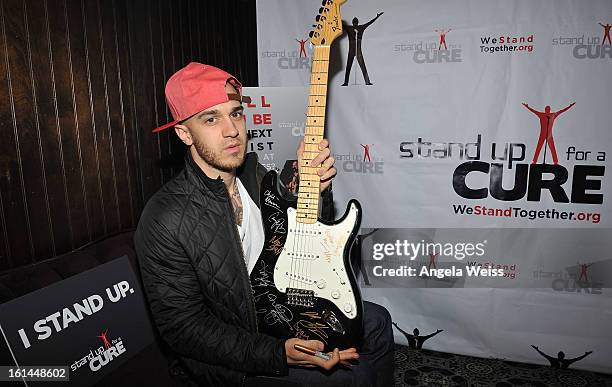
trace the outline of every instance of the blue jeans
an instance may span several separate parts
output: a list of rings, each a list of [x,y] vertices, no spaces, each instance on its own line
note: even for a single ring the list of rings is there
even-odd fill
[[[390,387],[394,385],[394,341],[390,314],[384,307],[364,300],[364,332],[363,343],[358,361],[350,370],[343,367],[338,367],[328,372],[324,370],[299,367],[289,367],[289,375],[282,377],[248,377],[246,383],[246,387],[265,386],[328,387]]]

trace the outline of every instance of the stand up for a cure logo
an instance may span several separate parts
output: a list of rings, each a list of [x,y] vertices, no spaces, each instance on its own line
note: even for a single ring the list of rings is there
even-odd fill
[[[92,294],[81,301],[56,311],[34,322],[31,328],[22,328],[17,331],[25,349],[29,348],[34,344],[33,340],[42,341],[48,339],[57,333],[67,330],[84,319],[95,314],[104,308],[105,302],[104,297],[98,294]],[[116,303],[124,299],[129,295],[134,293],[134,290],[127,281],[121,281],[105,289],[104,295],[109,302]]]
[[[259,112],[248,115],[247,120],[247,124],[249,124],[249,129],[247,129],[247,133],[249,141],[248,146],[249,151],[253,151],[257,152],[259,156],[259,160],[267,169],[271,169],[275,168],[275,163],[273,149],[274,142],[272,138],[272,114],[271,110],[272,106],[270,102],[266,100],[266,96],[261,94],[260,98],[253,98],[252,102],[247,104],[247,108],[255,109]]]

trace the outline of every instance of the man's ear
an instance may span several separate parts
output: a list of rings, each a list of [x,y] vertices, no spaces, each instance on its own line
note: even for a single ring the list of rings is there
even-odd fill
[[[177,135],[181,140],[184,143],[188,146],[191,146],[193,143],[193,139],[192,139],[190,131],[188,127],[182,124],[177,124],[174,126],[175,132]]]

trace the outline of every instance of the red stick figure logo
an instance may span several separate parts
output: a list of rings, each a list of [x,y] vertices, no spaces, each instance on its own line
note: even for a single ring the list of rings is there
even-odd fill
[[[579,279],[580,282],[584,277],[584,279],[587,283],[588,282],[588,278],[587,269],[593,264],[582,264],[578,263],[581,269],[581,273]]]
[[[557,116],[571,108],[575,103],[575,102],[556,112],[551,112],[550,106],[546,106],[543,112],[533,109],[526,103],[521,103],[525,107],[539,118],[540,122],[540,133],[536,149],[533,157],[532,164],[536,164],[539,157],[539,154],[544,143],[545,140],[549,148],[550,148],[554,164],[558,164],[558,159],[553,136],[553,125]],[[544,159],[543,163],[546,163],[546,147],[544,153]]]
[[[446,30],[448,31],[440,30],[434,30],[439,33],[440,37],[439,46],[438,50],[440,50],[443,44],[445,50],[447,50],[448,49],[446,43],[446,34],[452,30],[450,29]]]
[[[363,160],[365,163],[366,159],[368,162],[371,162],[370,153],[370,145],[368,144],[360,144],[364,149],[364,155]]]
[[[103,344],[105,349],[107,349],[111,347],[112,346],[108,339],[107,340],[107,335],[108,329],[106,330],[98,336],[97,337],[103,340]]]
[[[299,43],[300,47],[300,57],[302,57],[302,56],[307,58],[307,54],[305,48],[305,44],[308,40],[308,37],[306,40],[302,39],[298,40],[299,39],[294,39]]]
[[[437,269],[436,263],[436,259],[438,254],[429,254],[429,258],[428,271],[433,265],[433,268]]]
[[[608,44],[612,44],[610,32],[612,25],[608,23],[605,24],[605,25],[601,23],[597,23],[604,28],[604,36],[602,41],[602,45],[604,44],[607,39],[608,43]]]

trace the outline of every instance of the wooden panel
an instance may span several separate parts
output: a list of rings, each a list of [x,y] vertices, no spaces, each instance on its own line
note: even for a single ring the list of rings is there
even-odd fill
[[[72,75],[74,86],[74,92],[76,119],[76,133],[83,173],[83,188],[89,225],[89,240],[97,239],[105,235],[105,219],[104,215],[97,158],[97,149],[94,132],[93,109],[93,100],[90,93],[90,74],[87,57],[85,30],[83,25],[84,19],[82,4],[81,0],[67,0],[67,22],[70,33],[69,38],[70,51],[72,62]]]
[[[135,132],[136,128],[134,124],[134,106],[132,80],[130,73],[130,58],[126,4],[123,0],[112,0],[115,27],[114,31],[115,47],[115,56],[118,68],[118,81],[121,115],[121,126],[123,133],[123,145],[115,143],[115,147],[120,146],[124,155],[125,164],[117,169],[125,168],[128,189],[130,213],[128,224],[123,224],[123,228],[132,228],[136,227],[138,216],[143,206],[142,199],[138,189],[140,178],[136,152],[137,148],[137,137]]]
[[[32,71],[30,39],[28,27],[31,22],[26,19],[26,2],[19,0],[8,0],[3,2],[5,14],[11,16],[5,19],[8,51],[8,66],[10,70],[14,112],[16,119],[16,126],[17,158],[21,171],[20,177],[25,201],[25,213],[26,221],[30,229],[28,233],[31,239],[30,244],[30,257],[41,256],[52,256],[54,251],[52,230],[50,224],[45,172],[43,168],[43,157],[41,150],[39,118],[37,108],[36,89],[32,76]]]
[[[119,222],[117,210],[117,200],[114,173],[114,162],[111,150],[111,143],[108,107],[107,103],[108,95],[105,63],[104,59],[105,55],[102,43],[102,24],[100,18],[99,2],[95,0],[86,0],[84,4],[83,22],[85,35],[86,51],[86,60],[88,80],[90,87],[90,100],[92,111],[92,124],[94,151],[95,162],[97,169],[98,188],[100,192],[101,199],[100,204],[103,217],[103,235],[119,231]]]
[[[177,70],[193,60],[218,66],[237,76],[246,85],[257,86],[257,67],[255,12],[255,2],[235,0],[220,2],[213,6],[198,0],[52,0],[2,0],[0,4],[0,99],[6,103],[0,104],[0,272],[57,255],[118,231],[135,227],[144,204],[166,182],[181,169],[186,148],[171,129],[159,134],[150,133],[152,129],[172,119],[165,102],[164,89],[166,80]]]
[[[0,261],[0,270],[23,265],[30,261],[31,253],[31,238],[26,216],[27,212],[23,190],[20,166],[20,160],[17,156],[18,147],[16,133],[16,121],[13,113],[12,76],[9,64],[9,54],[7,30],[7,7],[0,1],[0,25],[2,36],[0,36],[0,100],[5,102],[0,104],[0,173],[1,227],[3,242],[0,246],[2,257]]]
[[[135,113],[135,130],[139,138],[138,148],[139,160],[139,166],[141,173],[141,190],[145,202],[162,185],[161,171],[158,167],[158,135],[150,133],[157,123],[154,109],[156,98],[152,82],[153,76],[151,61],[150,31],[148,15],[151,11],[150,7],[151,3],[147,0],[136,0],[128,3],[128,22],[130,41],[130,48],[132,68],[132,79],[134,87]]]
[[[36,111],[42,174],[45,183],[44,191],[51,228],[51,245],[53,249],[52,254],[60,254],[71,250],[72,229],[71,220],[68,211],[66,185],[60,139],[59,124],[55,94],[54,70],[50,45],[49,20],[47,16],[47,2],[43,1],[27,2],[27,15],[32,67],[33,87],[35,98],[33,102]],[[48,239],[48,235],[34,233],[34,239]]]
[[[58,120],[56,129],[60,148],[60,156],[63,163],[62,169],[68,217],[60,217],[59,222],[64,222],[71,226],[71,240],[69,245],[58,245],[58,252],[74,249],[90,241],[90,228],[84,186],[84,174],[81,156],[75,100],[75,89],[70,47],[70,31],[68,27],[66,2],[62,1],[52,7],[47,4],[49,37],[50,41],[54,85]]]

